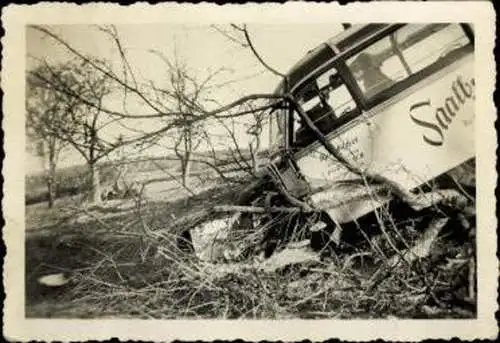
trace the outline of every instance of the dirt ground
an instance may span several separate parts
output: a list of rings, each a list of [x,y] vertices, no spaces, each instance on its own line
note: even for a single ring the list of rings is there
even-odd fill
[[[26,316],[32,318],[84,318],[107,317],[134,318],[385,318],[472,318],[476,316],[475,301],[467,298],[471,282],[469,256],[474,253],[473,237],[467,238],[465,242],[438,240],[439,248],[415,268],[397,268],[380,281],[374,289],[367,290],[366,284],[370,282],[380,263],[370,257],[369,247],[362,246],[351,252],[320,259],[311,258],[295,265],[285,265],[267,270],[248,263],[207,263],[198,261],[193,254],[175,250],[172,243],[175,239],[168,230],[173,222],[215,204],[231,204],[238,192],[237,188],[224,185],[210,185],[195,196],[188,196],[171,184],[160,192],[160,186],[142,203],[126,200],[109,201],[99,208],[83,206],[77,199],[58,200],[55,207],[49,210],[44,203],[26,206]],[[62,287],[43,287],[36,279],[54,273],[63,273],[70,281]],[[419,270],[424,270],[426,280],[419,279]]]
[[[188,197],[185,191],[171,182],[158,185],[149,185],[153,190],[146,193],[146,199],[139,209],[137,202],[132,199],[107,201],[99,208],[83,205],[81,197],[58,199],[53,209],[49,209],[45,203],[26,206],[26,229],[25,233],[26,261],[26,313],[27,317],[78,316],[86,316],[77,307],[67,304],[73,285],[54,288],[41,286],[36,280],[42,276],[57,273],[90,273],[98,283],[105,283],[104,279],[111,283],[123,283],[126,277],[127,281],[140,280],[142,268],[153,274],[156,264],[147,253],[148,245],[144,241],[144,225],[148,226],[152,231],[164,228],[176,218],[201,209],[208,203],[231,201],[231,194],[213,185],[207,190],[203,190],[197,195]],[[111,263],[115,271],[114,275],[101,274],[100,266]],[[121,264],[116,264],[115,260],[121,260]],[[106,266],[101,270],[107,270]]]

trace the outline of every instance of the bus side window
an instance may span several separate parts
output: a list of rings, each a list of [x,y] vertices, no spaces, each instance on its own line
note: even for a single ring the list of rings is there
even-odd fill
[[[388,88],[397,82],[404,79],[408,76],[408,72],[404,65],[393,48],[393,44],[389,36],[376,42],[351,58],[347,62],[351,69],[356,80],[367,98],[370,98]]]
[[[401,49],[405,60],[408,64],[411,70],[412,74],[416,73],[436,62],[440,59],[450,57],[450,63],[459,57],[460,49],[466,46],[470,43],[468,38],[462,28],[459,24],[434,24],[430,25],[420,24],[411,24],[405,26],[396,32],[396,40],[398,45]]]
[[[471,45],[469,39],[459,24],[408,24],[388,36],[382,38],[347,60],[347,63],[366,98],[370,99],[394,85],[427,68],[434,64],[439,68],[438,62],[444,61],[441,65],[449,64],[470,52]]]

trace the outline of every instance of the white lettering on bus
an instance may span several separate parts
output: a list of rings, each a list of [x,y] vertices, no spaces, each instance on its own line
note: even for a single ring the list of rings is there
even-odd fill
[[[464,81],[460,75],[451,85],[451,95],[446,97],[443,105],[435,109],[435,121],[431,121],[416,117],[415,114],[420,110],[425,110],[432,106],[430,99],[412,104],[409,109],[409,115],[412,121],[419,126],[426,129],[426,133],[422,135],[424,141],[433,146],[441,146],[444,142],[445,137],[444,133],[452,123],[457,113],[469,99],[475,100],[474,86],[475,88],[475,81],[473,77],[468,81]]]

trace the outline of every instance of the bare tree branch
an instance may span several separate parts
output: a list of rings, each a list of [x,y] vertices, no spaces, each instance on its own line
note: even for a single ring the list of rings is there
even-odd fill
[[[62,45],[72,53],[80,58],[84,61],[88,63],[98,71],[109,78],[125,88],[129,91],[135,94],[157,113],[162,113],[149,99],[145,97],[144,93],[137,88],[127,83],[119,78],[113,73],[108,70],[104,69],[96,63],[92,61],[86,56],[75,49],[63,39],[56,34],[47,29],[37,25],[30,26],[31,27],[47,35],[55,40]]]
[[[220,28],[216,25],[211,25],[212,28],[225,37],[229,40],[239,45],[244,48],[248,48],[248,44],[246,42],[238,40],[238,39],[232,36],[226,31]]]
[[[279,72],[264,61],[263,59],[257,51],[254,46],[252,42],[246,25],[244,25],[242,30],[244,34],[246,40],[250,48],[255,56],[263,66],[271,72],[276,75],[284,78],[286,76],[285,75]]]

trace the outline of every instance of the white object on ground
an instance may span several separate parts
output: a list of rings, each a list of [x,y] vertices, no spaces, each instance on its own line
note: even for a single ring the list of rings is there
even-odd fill
[[[317,232],[324,229],[327,225],[327,224],[321,221],[319,221],[313,225],[310,229],[311,232]]]
[[[302,248],[287,248],[273,255],[268,259],[263,262],[259,267],[259,269],[265,272],[273,272],[279,269],[288,265],[298,264],[302,263],[311,262],[316,262],[320,261],[319,255],[308,247]]]
[[[307,239],[300,241],[296,242],[292,242],[288,243],[286,247],[292,249],[299,249],[307,247],[310,245],[310,240],[308,239]]]
[[[63,286],[69,282],[69,279],[63,274],[65,273],[60,273],[56,274],[52,274],[44,276],[41,277],[37,279],[38,283],[44,285],[44,286],[55,287]]]
[[[227,240],[230,227],[234,218],[225,218],[211,221],[203,224],[191,230],[192,241],[196,256],[201,260],[206,261],[211,261],[215,259],[222,253],[223,253],[225,240]]]

